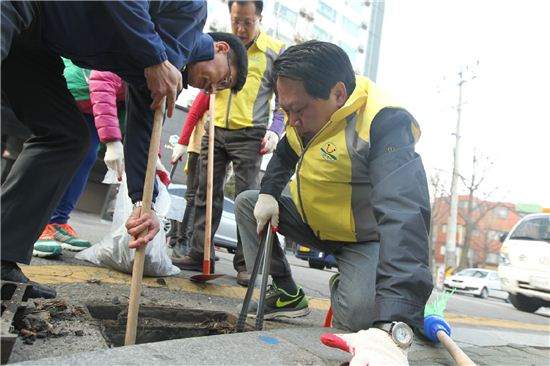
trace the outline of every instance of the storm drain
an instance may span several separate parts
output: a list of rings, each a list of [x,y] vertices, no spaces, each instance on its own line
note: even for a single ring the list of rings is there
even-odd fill
[[[148,343],[176,339],[205,336],[224,334],[235,332],[237,320],[235,315],[224,312],[172,307],[153,307],[141,306],[139,310],[136,344]],[[101,323],[101,330],[105,339],[110,346],[117,347],[124,345],[127,317],[127,307],[121,305],[95,304],[86,304],[90,315]]]
[[[29,294],[32,288],[31,285],[7,281],[1,281],[1,310],[0,337],[1,341],[0,350],[1,358],[0,360],[2,365],[8,362],[13,346],[17,337],[17,333],[14,332],[13,322],[20,309],[24,306],[24,302],[28,299]]]

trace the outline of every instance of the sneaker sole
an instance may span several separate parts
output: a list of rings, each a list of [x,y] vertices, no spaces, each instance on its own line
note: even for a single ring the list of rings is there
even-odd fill
[[[268,320],[280,317],[289,318],[295,318],[307,316],[310,312],[309,306],[308,308],[298,310],[294,310],[282,311],[266,314],[264,314],[264,320]],[[256,313],[248,313],[247,316],[251,318],[256,318]]]
[[[33,249],[33,256],[43,258],[56,257],[61,255],[62,254],[62,250],[60,249],[59,251],[51,252],[44,252]]]
[[[82,247],[74,246],[66,243],[62,243],[60,244],[62,248],[70,251],[77,252],[81,251],[90,247]]]

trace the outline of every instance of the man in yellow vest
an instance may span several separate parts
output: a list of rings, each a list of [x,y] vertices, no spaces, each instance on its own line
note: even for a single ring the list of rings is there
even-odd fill
[[[269,222],[271,228],[298,243],[335,255],[340,272],[331,278],[329,283],[333,313],[333,327],[356,333],[323,335],[321,339],[325,344],[352,352],[356,364],[407,364],[407,352],[413,339],[412,327],[422,327],[424,307],[432,289],[432,280],[428,265],[428,233],[430,210],[427,182],[421,158],[415,151],[415,144],[420,135],[418,124],[410,113],[393,102],[371,81],[364,77],[355,75],[349,59],[343,50],[334,44],[316,41],[310,41],[290,48],[275,61],[274,71],[280,104],[288,118],[285,135],[278,144],[258,191],[245,191],[236,198],[236,217],[247,265],[252,266],[257,254],[259,243],[258,236]],[[302,316],[308,313],[307,300],[303,291],[292,279],[290,267],[280,246],[274,243],[270,271],[273,283],[265,302],[265,318]],[[283,189],[294,174],[290,186],[291,196],[282,195]]]
[[[276,102],[271,124],[269,126],[270,102],[274,95],[275,87],[272,75],[272,66],[277,56],[283,52],[284,44],[268,36],[260,27],[263,5],[263,1],[228,1],[231,20],[232,32],[242,40],[248,51],[249,69],[247,80],[242,90],[238,94],[222,91],[216,94],[214,110],[215,138],[214,157],[213,208],[212,213],[212,237],[218,228],[222,214],[224,179],[227,165],[232,162],[235,175],[235,195],[249,189],[257,189],[259,185],[259,175],[262,154],[272,152],[275,147],[284,128],[284,114]],[[182,258],[173,258],[173,263],[181,269],[198,271],[202,271],[206,205],[207,137],[205,134],[202,145],[199,183],[195,198],[195,214],[192,244],[188,255]],[[249,278],[244,259],[240,237],[237,232],[238,241],[233,263],[234,267],[237,272],[237,282],[244,286],[248,286]],[[212,250],[211,272],[214,273],[214,255]]]

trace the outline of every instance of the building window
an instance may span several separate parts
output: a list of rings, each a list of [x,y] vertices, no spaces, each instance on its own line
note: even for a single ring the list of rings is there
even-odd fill
[[[322,1],[319,1],[317,9],[317,12],[325,17],[329,20],[333,22],[337,21],[336,20],[337,14],[336,10]]]
[[[294,27],[296,24],[298,16],[298,13],[281,4],[278,2],[276,2],[274,8],[275,15],[280,18],[284,20]]]
[[[363,5],[364,7],[364,3],[363,1],[355,0],[346,0],[345,2],[347,6],[348,6],[358,13],[361,14],[364,10]]]
[[[447,231],[447,224],[443,224],[442,227],[441,231],[443,232],[441,233],[446,233]]]
[[[352,63],[355,61],[356,53],[357,52],[356,48],[352,47],[346,43],[340,40],[339,45],[346,53],[350,59]]]
[[[499,218],[504,219],[506,219],[508,216],[508,209],[505,207],[498,207],[496,210],[496,214]]]
[[[356,36],[359,34],[360,30],[360,25],[356,23],[355,23],[350,19],[347,17],[343,16],[341,24],[343,29],[352,35]]]
[[[332,40],[332,36],[326,31],[322,29],[316,25],[313,26],[312,35],[312,39],[315,39],[320,41],[331,42]]]

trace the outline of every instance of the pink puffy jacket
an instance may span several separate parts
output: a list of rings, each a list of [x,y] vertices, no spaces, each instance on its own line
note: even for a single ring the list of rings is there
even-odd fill
[[[125,94],[126,86],[124,81],[114,73],[101,71],[92,70],[89,79],[90,100],[95,121],[96,128],[101,142],[105,143],[113,141],[121,141],[122,139],[118,116],[118,107],[125,104]]]

